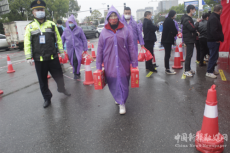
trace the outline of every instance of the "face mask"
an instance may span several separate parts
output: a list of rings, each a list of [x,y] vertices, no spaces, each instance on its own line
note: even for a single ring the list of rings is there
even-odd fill
[[[61,25],[57,25],[57,27],[63,27]]]
[[[118,22],[118,18],[116,19],[109,19],[109,23],[112,25],[116,25]]]
[[[41,19],[45,18],[45,11],[37,11],[36,13],[36,17],[37,19]]]
[[[174,19],[178,16],[176,15],[175,15]]]
[[[129,20],[131,17],[131,15],[124,15],[125,19]]]
[[[154,16],[151,16],[152,21],[154,18]]]
[[[71,27],[74,27],[76,25],[72,23],[69,23],[70,28]]]
[[[196,10],[194,13],[191,14],[194,16],[196,15]]]

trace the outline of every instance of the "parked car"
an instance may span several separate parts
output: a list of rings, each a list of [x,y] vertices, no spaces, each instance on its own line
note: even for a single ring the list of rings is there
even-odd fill
[[[98,38],[99,36],[99,34],[97,30],[90,26],[81,26],[82,29],[86,37],[87,38],[94,37]]]
[[[8,42],[6,40],[6,36],[2,34],[0,34],[0,49],[2,49],[9,50],[10,44],[8,44]]]
[[[99,24],[101,25],[98,25],[97,29],[98,33],[102,33],[101,32],[105,25],[103,24]]]

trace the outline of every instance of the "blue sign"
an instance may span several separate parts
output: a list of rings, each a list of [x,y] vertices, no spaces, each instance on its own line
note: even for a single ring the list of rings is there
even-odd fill
[[[184,6],[185,12],[187,10],[187,6],[190,5],[194,5],[196,10],[198,10],[199,6],[199,1],[187,1],[189,2],[184,2]]]
[[[204,0],[202,0],[202,5],[206,5],[206,4]]]

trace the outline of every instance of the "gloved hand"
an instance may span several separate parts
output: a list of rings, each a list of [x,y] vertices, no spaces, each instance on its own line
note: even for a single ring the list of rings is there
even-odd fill
[[[27,59],[27,63],[31,65],[32,67],[34,60],[30,59],[29,59]]]
[[[65,57],[65,54],[63,53],[60,54],[62,59],[66,58]]]

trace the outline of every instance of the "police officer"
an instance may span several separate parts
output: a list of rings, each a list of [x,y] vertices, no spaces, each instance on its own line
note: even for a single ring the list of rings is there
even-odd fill
[[[57,49],[60,54],[64,59],[64,52],[62,44],[62,41],[57,28],[54,22],[46,20],[45,13],[45,9],[46,5],[44,1],[40,0],[36,0],[31,3],[31,7],[33,15],[34,15],[34,19],[31,23],[27,25],[25,35],[24,41],[25,55],[28,63],[32,66],[33,62],[32,57],[35,62],[35,66],[40,86],[41,91],[45,101],[43,107],[46,108],[51,104],[51,100],[52,94],[48,87],[48,83],[47,76],[49,71],[56,82],[58,87],[57,91],[68,96],[72,95],[68,93],[65,88],[62,69],[59,61],[58,56]],[[58,49],[55,48],[55,43],[57,43]]]

